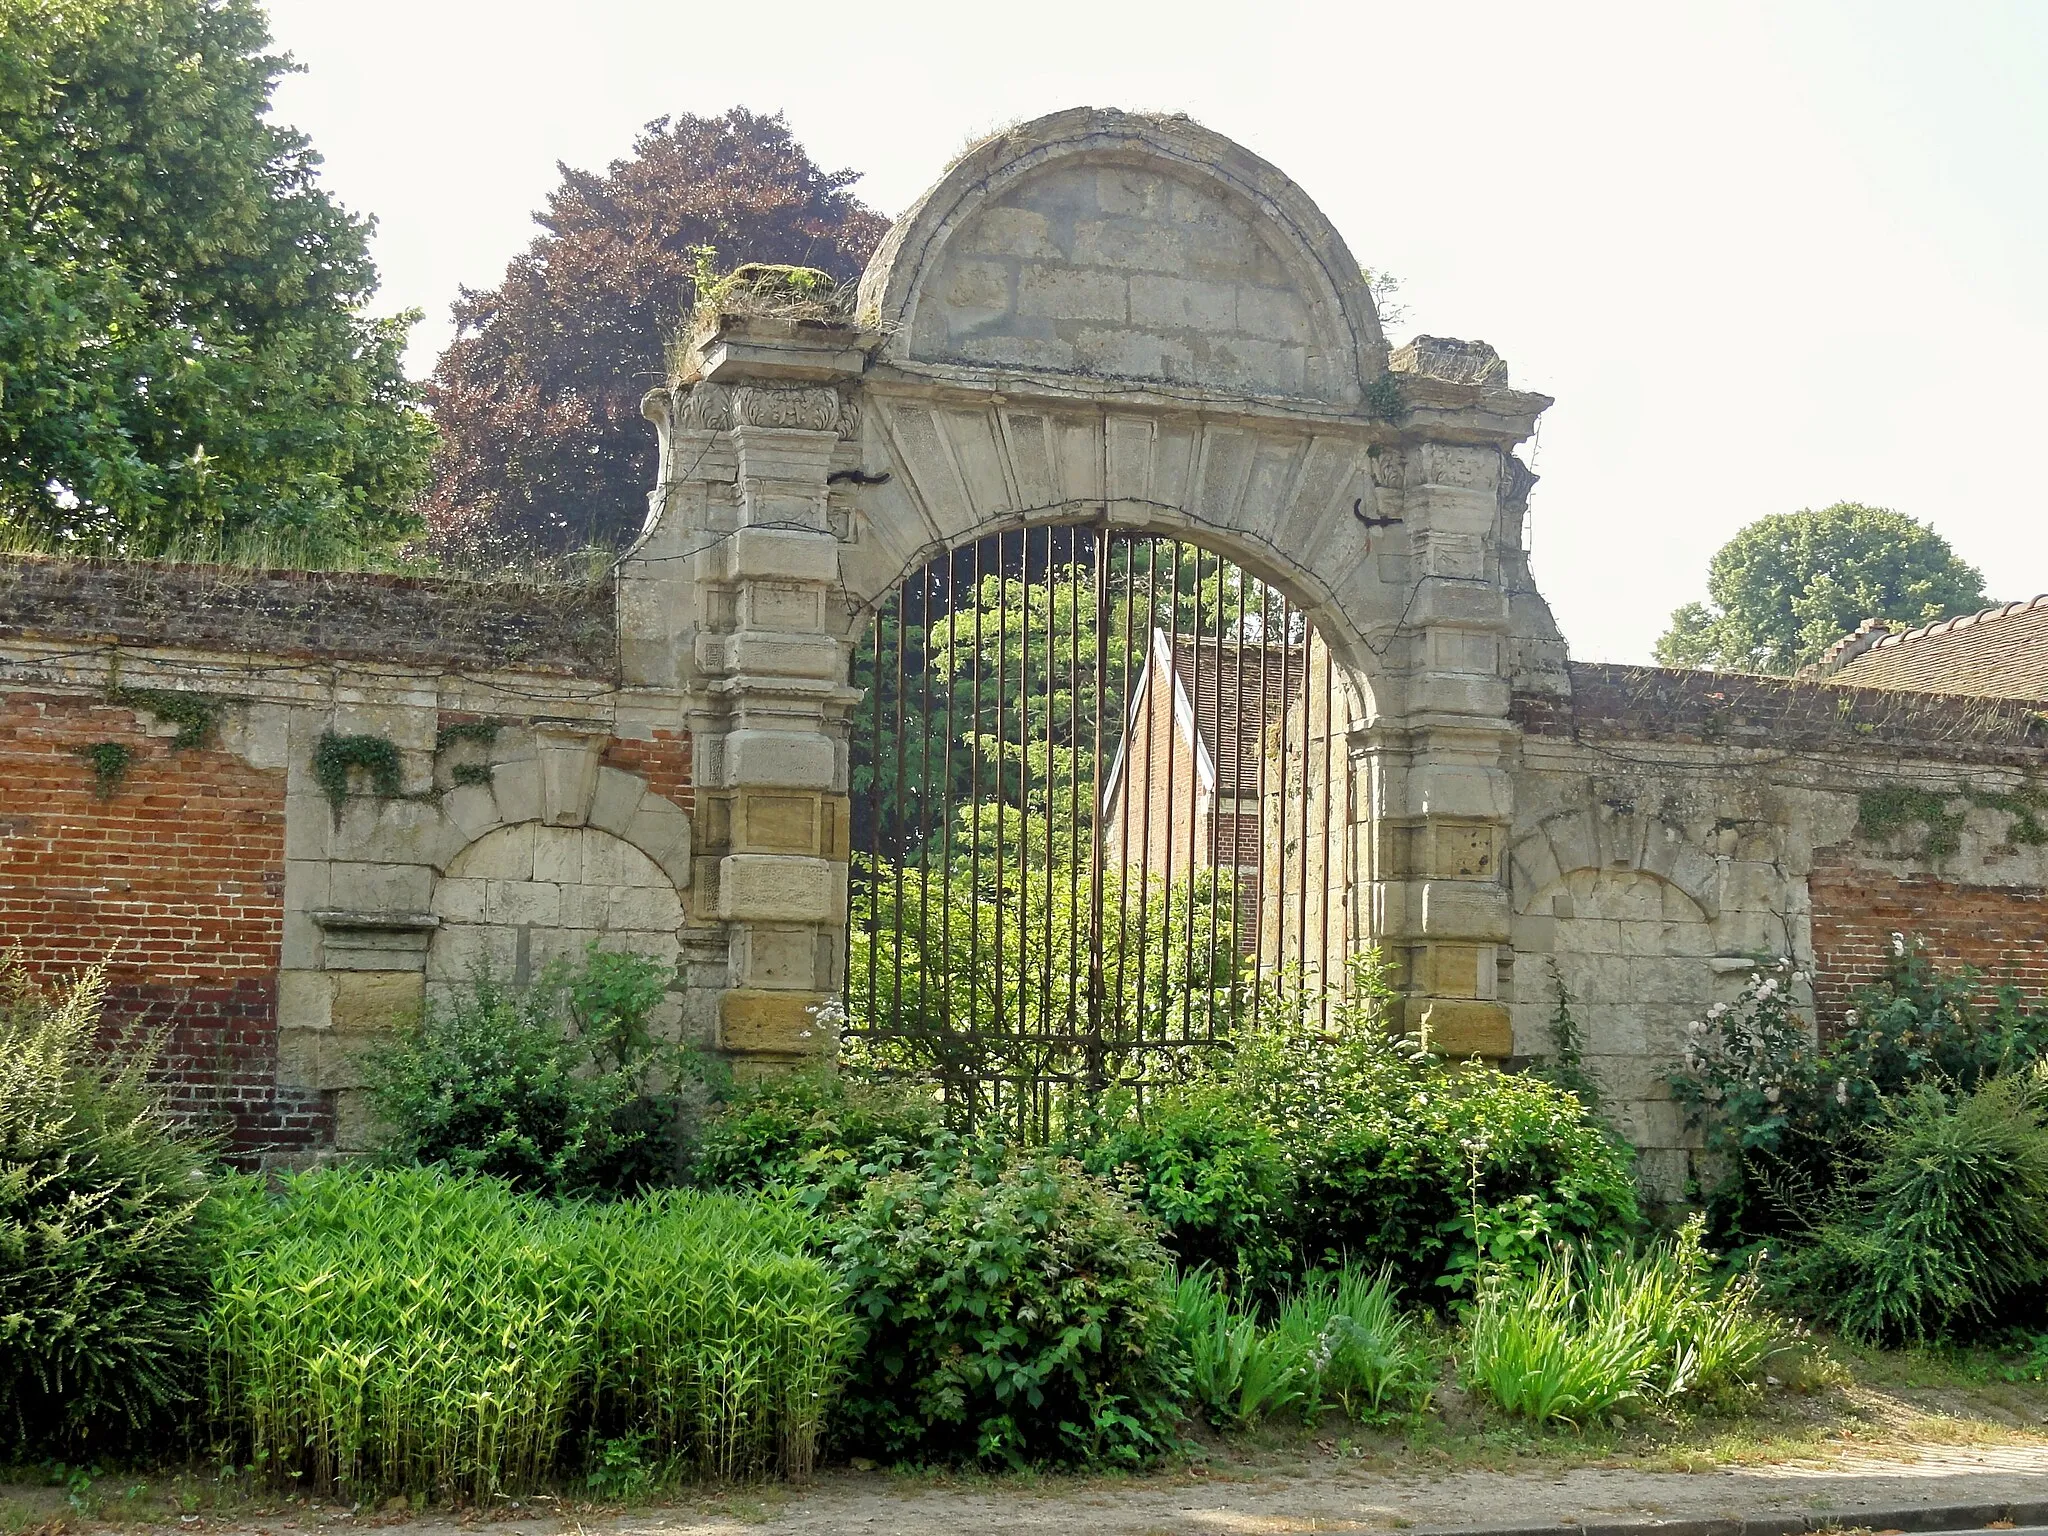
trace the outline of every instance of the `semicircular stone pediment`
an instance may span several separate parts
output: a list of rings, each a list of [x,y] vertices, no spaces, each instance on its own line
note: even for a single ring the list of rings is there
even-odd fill
[[[894,230],[863,285],[865,301],[892,335],[884,352],[896,363],[1045,374],[1194,393],[1305,401],[1351,409],[1361,402],[1365,378],[1382,367],[1383,342],[1357,264],[1305,193],[1242,148],[1181,120],[1086,112],[1063,114],[1010,131],[971,153]]]

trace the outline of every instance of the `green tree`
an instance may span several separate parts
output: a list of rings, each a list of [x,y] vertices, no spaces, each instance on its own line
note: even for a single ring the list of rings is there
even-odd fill
[[[291,62],[273,52],[258,0],[0,0],[0,529],[41,541],[138,555],[257,536],[302,549],[388,544],[411,534],[434,434],[399,366],[412,316],[371,320],[358,312],[377,286],[364,222],[337,207],[315,181],[318,159],[302,134],[266,121],[272,89]]]
[[[1986,607],[1982,573],[1958,558],[1945,540],[1925,524],[1892,510],[1843,501],[1823,509],[1768,516],[1745,527],[1713,556],[1708,573],[1708,603],[1688,603],[1674,612],[1670,627],[1655,645],[1655,657],[1663,665],[1788,674],[1817,660],[1830,644],[1871,616],[1903,628],[1929,623]]]

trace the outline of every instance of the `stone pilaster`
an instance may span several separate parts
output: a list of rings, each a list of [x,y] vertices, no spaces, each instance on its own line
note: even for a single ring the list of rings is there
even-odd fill
[[[742,1073],[818,1054],[830,1046],[817,1009],[842,986],[847,912],[849,837],[846,720],[858,693],[847,686],[848,655],[827,614],[839,583],[839,544],[828,514],[829,476],[851,449],[843,440],[851,410],[841,389],[864,361],[856,332],[727,320],[701,344],[694,360],[697,378],[671,392],[656,414],[670,425],[664,460],[681,468],[682,452],[717,467],[720,478],[679,497],[689,531],[677,553],[690,573],[687,677],[699,792],[701,913],[725,928],[726,985],[717,1002],[716,1040]]]

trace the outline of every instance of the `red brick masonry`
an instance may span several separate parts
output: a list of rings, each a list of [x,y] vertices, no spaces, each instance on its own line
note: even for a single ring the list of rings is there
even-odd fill
[[[325,1138],[332,1113],[318,1096],[278,1091],[276,989],[283,928],[285,773],[255,768],[216,748],[173,749],[130,708],[75,697],[16,694],[0,700],[0,944],[18,948],[36,973],[54,979],[110,957],[109,1030],[135,1023],[164,1032],[164,1072],[174,1106],[219,1125],[235,1152],[285,1151]],[[82,748],[117,742],[134,752],[133,762],[109,798],[100,798]]]

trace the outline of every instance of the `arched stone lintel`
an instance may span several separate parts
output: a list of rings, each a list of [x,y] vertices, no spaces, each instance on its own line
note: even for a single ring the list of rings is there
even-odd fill
[[[491,786],[461,786],[445,797],[444,814],[461,835],[434,849],[430,861],[437,874],[444,874],[457,858],[480,838],[499,828],[529,822],[560,826],[588,826],[613,834],[648,856],[681,892],[689,886],[692,872],[691,816],[665,797],[654,792],[639,775],[592,761],[589,775],[559,774],[552,777],[557,793],[550,797],[545,748],[537,761],[500,764],[494,769]]]
[[[1512,908],[1518,916],[1538,915],[1535,902],[1575,871],[1625,869],[1650,874],[1683,892],[1710,922],[1720,918],[1720,861],[1661,821],[1627,812],[1598,818],[1589,810],[1577,808],[1551,816],[1510,846],[1509,867]]]
[[[859,302],[863,321],[888,335],[881,352],[885,362],[908,362],[920,304],[956,237],[987,207],[1022,179],[1071,161],[1169,171],[1239,212],[1270,240],[1338,358],[1342,402],[1356,406],[1363,398],[1366,384],[1386,368],[1387,344],[1359,263],[1313,200],[1278,169],[1241,146],[1181,116],[1154,116],[1078,107],[993,134],[961,156],[935,185],[894,224],[862,278]]]

